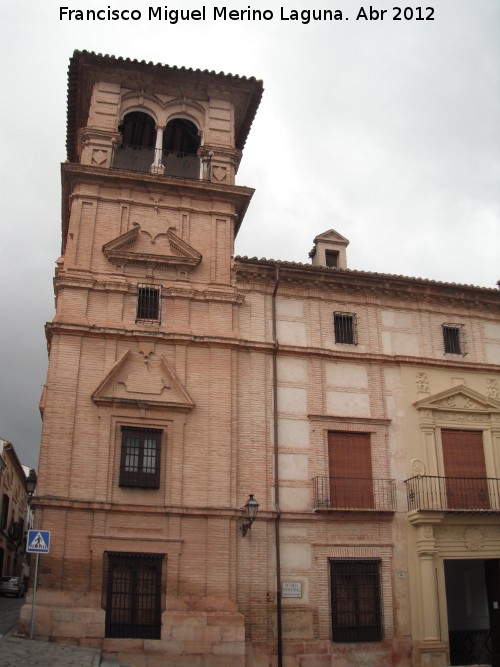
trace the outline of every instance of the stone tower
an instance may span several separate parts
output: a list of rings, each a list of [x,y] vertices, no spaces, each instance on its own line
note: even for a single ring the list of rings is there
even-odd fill
[[[49,367],[41,404],[43,427],[37,495],[37,527],[52,531],[52,550],[41,559],[35,635],[85,643],[119,651],[154,640],[149,649],[181,656],[185,664],[196,664],[201,642],[213,641],[204,653],[220,654],[233,665],[244,664],[244,621],[236,602],[237,527],[249,489],[238,488],[235,411],[236,350],[240,336],[235,312],[241,301],[230,274],[234,240],[254,190],[234,184],[244,145],[262,94],[262,83],[254,79],[75,52],[70,62],[68,89],[67,160],[62,166],[62,250],[55,275],[56,315],[46,329],[49,348]],[[25,623],[29,616],[29,604],[22,614]]]

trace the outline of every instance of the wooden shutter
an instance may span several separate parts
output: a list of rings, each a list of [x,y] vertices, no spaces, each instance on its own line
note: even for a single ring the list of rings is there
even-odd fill
[[[330,497],[330,506],[335,508],[358,509],[374,508],[371,454],[370,433],[350,433],[330,432],[328,436],[329,459]]]
[[[442,442],[444,468],[446,479],[447,505],[449,509],[486,509],[490,507],[487,483],[482,433],[478,431],[442,430],[441,434]]]

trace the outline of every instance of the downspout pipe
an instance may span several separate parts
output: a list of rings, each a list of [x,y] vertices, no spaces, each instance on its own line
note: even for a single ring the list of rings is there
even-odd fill
[[[276,585],[277,589],[276,593],[277,615],[277,647],[278,667],[282,667],[283,661],[282,616],[282,591],[281,570],[280,547],[280,509],[279,464],[278,419],[278,389],[277,360],[279,345],[277,334],[276,315],[276,298],[280,280],[279,265],[275,264],[275,283],[272,298],[272,327],[273,347],[272,366],[273,388],[273,422],[274,456],[275,496],[275,506],[276,510],[275,529],[276,571]]]

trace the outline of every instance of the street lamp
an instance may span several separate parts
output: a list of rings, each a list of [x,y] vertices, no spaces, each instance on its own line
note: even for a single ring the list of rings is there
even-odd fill
[[[37,474],[35,470],[31,468],[28,476],[26,480],[26,485],[29,499],[31,499],[34,493],[36,487],[37,481]]]
[[[244,538],[247,534],[256,518],[258,511],[259,507],[259,503],[255,500],[253,494],[250,494],[248,499],[243,509],[246,521],[240,525],[240,529]]]

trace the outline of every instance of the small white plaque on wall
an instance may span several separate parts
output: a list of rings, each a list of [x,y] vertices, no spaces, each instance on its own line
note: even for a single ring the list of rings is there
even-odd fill
[[[302,582],[282,582],[282,598],[302,598]]]

